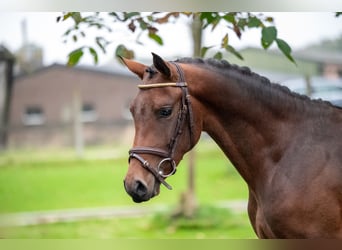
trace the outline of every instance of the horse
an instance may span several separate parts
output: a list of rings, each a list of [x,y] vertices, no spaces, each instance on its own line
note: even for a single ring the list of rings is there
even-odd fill
[[[138,85],[139,90],[130,107],[135,127],[133,146],[129,151],[129,166],[124,181],[124,188],[135,202],[147,201],[160,193],[161,183],[169,189],[173,189],[166,181],[167,177],[173,175],[184,154],[193,148],[199,140],[202,131],[206,132],[216,143],[232,163],[246,183],[249,192],[247,210],[250,222],[258,238],[342,238],[342,109],[322,100],[313,100],[306,96],[298,94],[255,73],[248,68],[233,65],[224,60],[189,58],[182,58],[175,61],[167,61],[153,53],[153,64],[148,66],[131,59],[122,59],[127,68],[141,79],[142,83]]]

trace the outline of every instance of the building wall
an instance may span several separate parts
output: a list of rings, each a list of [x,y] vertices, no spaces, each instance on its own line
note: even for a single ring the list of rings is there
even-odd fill
[[[53,65],[27,76],[17,78],[14,85],[11,112],[9,139],[9,147],[32,146],[59,146],[72,145],[74,140],[75,95],[79,96],[81,107],[85,104],[94,108],[95,118],[93,120],[83,123],[83,130],[84,140],[87,144],[116,143],[120,138],[123,132],[127,130],[127,126],[132,126],[132,122],[128,117],[128,107],[130,102],[136,94],[138,90],[136,84],[140,81],[134,76],[117,75],[93,70],[70,68],[59,65]],[[44,120],[41,124],[31,125],[25,124],[25,114],[29,107],[41,107]]]
[[[329,64],[328,63],[323,65],[322,66],[322,75],[330,79],[337,79],[342,78],[342,65],[332,64],[333,63]]]

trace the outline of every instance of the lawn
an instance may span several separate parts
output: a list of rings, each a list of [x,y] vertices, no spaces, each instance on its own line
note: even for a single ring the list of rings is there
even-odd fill
[[[43,210],[50,210],[72,208],[125,205],[135,205],[126,193],[123,187],[123,181],[127,168],[127,155],[122,153],[118,156],[114,147],[112,150],[115,157],[110,158],[92,157],[80,159],[72,155],[69,150],[64,153],[48,151],[8,153],[0,156],[0,213]],[[223,200],[238,199],[247,199],[247,189],[245,183],[220,150],[213,143],[205,142],[199,145],[196,152],[197,157],[196,166],[196,191],[199,202],[205,204]],[[162,186],[160,195],[152,200],[147,204],[176,204],[181,193],[185,190],[187,177],[186,164],[186,156],[180,165],[176,174],[167,180],[174,188],[171,192]],[[94,154],[95,150],[89,149],[89,155]]]
[[[174,189],[170,191],[163,187],[159,196],[144,204],[134,204],[123,188],[123,181],[127,168],[127,148],[90,148],[86,150],[85,157],[81,159],[75,156],[71,150],[27,150],[6,152],[0,155],[0,213],[9,213],[27,211],[52,210],[75,208],[82,208],[131,205],[133,206],[168,205],[171,210],[161,215],[155,215],[144,218],[116,218],[104,220],[93,220],[71,223],[59,223],[44,225],[7,228],[5,233],[0,232],[0,237],[21,238],[154,238],[233,238],[255,237],[247,217],[246,213],[234,214],[227,210],[213,210],[212,204],[219,201],[247,199],[247,188],[241,177],[214,143],[206,141],[202,141],[196,150],[196,195],[202,211],[196,219],[186,222],[184,225],[168,215],[178,202],[180,195],[186,188],[187,173],[186,168],[187,160],[186,156],[178,168],[177,174],[167,179]],[[223,217],[214,218],[213,214]]]
[[[83,239],[181,239],[237,239],[256,238],[248,219],[246,213],[233,213],[226,209],[205,206],[200,208],[198,214],[194,219],[174,218],[168,213],[160,213],[143,217],[131,218],[114,218],[102,220],[98,219],[69,223],[59,223],[30,226],[4,228],[0,233],[0,238],[8,238],[39,239],[43,238],[48,239],[66,239],[70,238]]]

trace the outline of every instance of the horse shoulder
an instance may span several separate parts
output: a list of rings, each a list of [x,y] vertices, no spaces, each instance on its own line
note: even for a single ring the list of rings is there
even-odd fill
[[[271,231],[278,238],[289,238],[342,237],[341,231],[342,225],[342,167],[337,165],[335,160],[330,157],[325,157],[326,152],[317,150],[316,155],[302,155],[309,160],[304,161],[299,159],[287,159],[277,165],[277,169],[268,185],[266,185],[263,193],[262,202],[259,206],[259,212],[262,211],[264,222]]]

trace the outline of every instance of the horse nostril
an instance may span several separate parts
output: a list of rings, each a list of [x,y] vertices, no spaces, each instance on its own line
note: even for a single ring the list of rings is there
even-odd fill
[[[134,185],[135,189],[134,187],[135,193],[136,195],[141,198],[145,196],[147,193],[147,188],[141,181],[137,180],[136,182],[135,180],[135,187]]]
[[[132,197],[133,201],[138,203],[149,200],[151,198],[148,194],[148,189],[146,185],[143,181],[137,180],[131,181],[133,182],[127,182],[125,179],[124,182],[124,187],[127,193]]]

